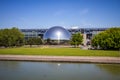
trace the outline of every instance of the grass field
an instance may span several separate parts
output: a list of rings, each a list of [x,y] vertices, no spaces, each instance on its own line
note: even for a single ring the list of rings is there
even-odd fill
[[[22,48],[10,48],[0,49],[0,55],[7,55],[5,54],[14,55],[41,55],[56,56],[103,56],[116,57],[120,57],[120,51],[112,51],[98,50],[83,50],[79,48],[26,48],[20,47]]]

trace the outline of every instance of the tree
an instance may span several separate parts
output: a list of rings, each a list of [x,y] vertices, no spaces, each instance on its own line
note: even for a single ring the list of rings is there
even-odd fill
[[[32,46],[33,45],[38,45],[38,46],[42,44],[43,42],[41,38],[37,38],[33,37],[35,38],[29,38],[27,42],[27,44],[29,44],[31,48]]]
[[[71,45],[75,45],[73,46],[75,47],[79,46],[82,42],[83,40],[83,35],[82,37],[81,33],[75,33],[77,34],[73,34],[71,39],[70,42]]]
[[[27,40],[27,44],[30,45],[31,48],[33,44],[34,46],[35,44],[34,38],[30,38]]]
[[[92,42],[92,46],[94,47],[98,47],[98,46],[102,49],[119,49],[120,47],[120,28],[111,28],[98,34],[93,37]]]
[[[24,43],[24,36],[17,28],[14,28],[10,29],[1,29],[0,32],[0,46],[8,47],[19,46],[23,45]]]
[[[13,40],[12,43],[13,41],[13,46],[20,46],[24,45],[24,35],[19,31],[20,30],[16,28],[12,28],[11,31],[11,36]]]
[[[43,44],[43,40],[40,38],[36,38],[36,45],[38,45],[38,46],[42,44]]]

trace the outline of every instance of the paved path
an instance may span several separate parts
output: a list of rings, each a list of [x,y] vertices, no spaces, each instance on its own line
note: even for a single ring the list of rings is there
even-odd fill
[[[115,63],[118,64],[116,63],[120,64],[120,57],[93,57],[79,56],[39,56],[35,55],[37,56],[25,55],[0,55],[0,60],[4,60],[17,61],[47,61],[62,62],[81,62],[96,63]]]

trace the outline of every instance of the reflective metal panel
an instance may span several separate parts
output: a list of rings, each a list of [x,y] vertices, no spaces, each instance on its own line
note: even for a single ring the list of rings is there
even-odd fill
[[[71,36],[71,35],[67,30],[62,27],[59,26],[55,26],[51,28],[45,33],[43,38],[45,39],[49,39],[48,38],[52,40],[69,40]]]

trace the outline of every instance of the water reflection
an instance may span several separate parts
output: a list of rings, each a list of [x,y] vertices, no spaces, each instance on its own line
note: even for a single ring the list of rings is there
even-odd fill
[[[116,64],[112,65],[114,64],[106,64],[108,65],[104,64],[98,64],[97,66],[102,69],[108,72],[109,73],[111,73],[115,75],[120,75],[120,65]]]
[[[62,64],[59,63],[56,65],[60,66]]]
[[[20,66],[18,62],[14,61],[13,62],[7,61],[3,62],[5,61],[0,61],[0,69],[7,69],[7,68],[11,70],[12,69],[16,69]]]
[[[118,64],[96,64],[80,63],[56,63],[40,62],[27,62],[11,61],[0,61],[0,80],[99,80],[97,79],[104,80],[120,80],[120,65]]]

